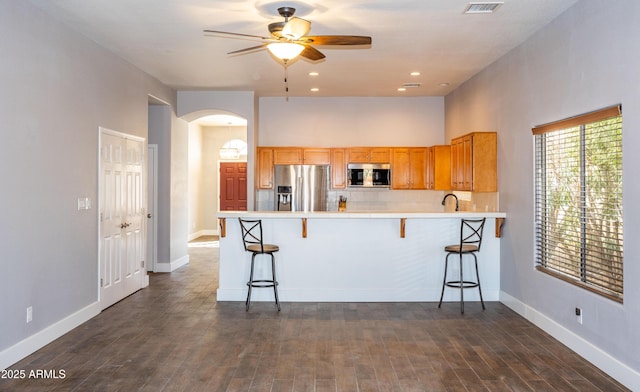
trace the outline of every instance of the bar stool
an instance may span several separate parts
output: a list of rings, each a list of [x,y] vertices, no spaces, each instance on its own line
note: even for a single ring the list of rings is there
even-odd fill
[[[262,234],[262,225],[261,220],[250,220],[239,218],[239,221],[242,232],[242,237],[245,250],[252,253],[250,275],[248,283],[247,281],[248,291],[247,299],[245,303],[247,312],[250,307],[250,301],[252,288],[263,288],[274,287],[275,302],[279,312],[281,310],[278,298],[277,288],[278,282],[276,281],[275,262],[275,258],[273,254],[280,249],[277,245],[263,243]],[[254,280],[254,267],[256,255],[267,254],[271,257],[271,268],[272,276],[271,280],[265,279]]]
[[[445,263],[445,269],[441,296],[438,308],[440,308],[442,303],[445,287],[460,288],[460,297],[461,313],[464,313],[464,289],[478,287],[483,311],[485,308],[481,290],[476,252],[479,252],[481,246],[483,229],[486,218],[480,219],[461,219],[460,240],[459,244],[445,246],[444,250],[447,252]],[[464,280],[463,273],[463,265],[462,261],[465,254],[470,254],[474,257],[476,276],[476,281]],[[448,259],[452,254],[459,255],[459,279],[447,281],[448,263]]]

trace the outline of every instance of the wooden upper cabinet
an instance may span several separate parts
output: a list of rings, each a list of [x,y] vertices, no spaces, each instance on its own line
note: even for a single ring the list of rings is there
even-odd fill
[[[303,164],[318,164],[327,165],[331,164],[331,149],[327,148],[303,148]]]
[[[370,148],[370,163],[389,163],[391,162],[390,155],[390,148]]]
[[[348,163],[391,163],[391,149],[386,147],[358,147],[356,148],[348,148]]]
[[[257,147],[256,171],[257,173],[256,177],[257,187],[259,189],[273,189],[273,180],[274,172],[273,168],[274,162],[274,156],[272,148],[265,148]]]
[[[303,148],[281,147],[273,148],[274,164],[303,164]]]
[[[497,192],[497,134],[494,132],[475,132],[453,139],[451,143],[451,186],[453,190],[457,190],[481,192]]]
[[[437,145],[429,148],[427,169],[428,189],[439,190],[451,190],[451,146],[447,145]]]
[[[332,148],[331,151],[331,187],[335,189],[346,189],[347,185],[346,173],[347,169],[346,154],[346,150],[343,148]]]
[[[425,147],[417,147],[413,148],[391,148],[392,162],[392,180],[391,189],[427,189],[428,185],[427,180],[427,162],[429,149]]]

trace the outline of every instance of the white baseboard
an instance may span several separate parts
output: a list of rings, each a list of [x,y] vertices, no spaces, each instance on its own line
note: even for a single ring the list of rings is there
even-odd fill
[[[171,262],[157,262],[154,267],[154,272],[164,273],[171,272],[189,263],[189,254]]]
[[[5,369],[19,361],[77,327],[97,315],[101,312],[100,303],[95,302],[82,309],[51,325],[8,348],[0,352],[0,369]]]
[[[628,388],[634,391],[640,391],[640,373],[636,371],[585,339],[564,327],[535,309],[523,303],[517,299],[501,291],[500,294],[500,302],[508,307],[567,346],[588,361]]]
[[[217,229],[208,229],[206,230],[202,230],[189,234],[188,238],[188,242],[198,238],[202,236],[215,236],[219,235],[219,230]]]

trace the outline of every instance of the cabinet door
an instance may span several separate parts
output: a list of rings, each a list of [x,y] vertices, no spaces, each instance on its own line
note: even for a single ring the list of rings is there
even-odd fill
[[[409,151],[410,173],[410,189],[427,189],[427,148],[410,148]]]
[[[462,189],[469,191],[473,190],[473,143],[472,145],[473,137],[470,135],[464,137],[462,141],[462,182],[463,182]]]
[[[349,148],[348,151],[348,162],[353,163],[369,163],[369,148]]]
[[[331,150],[327,148],[316,149],[310,148],[305,148],[303,151],[303,160],[304,164],[318,164],[327,165],[331,163]]]
[[[410,178],[411,174],[409,148],[393,148],[391,153],[392,157],[392,172],[391,174],[392,178],[391,189],[410,189]]]
[[[283,148],[273,148],[273,164],[303,164],[302,148],[291,148],[285,147]]]
[[[462,155],[462,139],[453,139],[451,143],[451,190],[458,190],[462,188],[462,181],[463,176],[462,172],[463,168]]]
[[[429,146],[426,150],[426,183],[427,189],[434,189],[435,175],[435,167],[434,148]]]
[[[332,175],[331,182],[331,187],[335,189],[346,189],[346,149],[335,148],[331,150],[331,171]]]
[[[451,146],[445,145],[432,146],[431,168],[430,169],[432,173],[432,187],[429,189],[440,190],[451,190]]]
[[[369,152],[369,162],[372,163],[389,163],[391,162],[390,155],[390,148],[371,148]]]
[[[274,163],[273,150],[272,148],[257,148],[257,158],[256,162],[257,168],[257,185],[258,189],[273,189],[273,173],[274,175],[273,167]]]

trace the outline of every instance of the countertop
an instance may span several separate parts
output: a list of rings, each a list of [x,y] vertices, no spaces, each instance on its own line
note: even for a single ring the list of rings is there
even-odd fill
[[[336,211],[302,212],[266,211],[222,211],[217,214],[218,218],[236,218],[245,217],[249,218],[282,219],[300,218],[321,219],[342,219],[346,218],[355,219],[375,219],[396,218],[419,219],[438,219],[463,218],[506,218],[506,212],[459,211],[455,212],[417,211],[348,211],[340,212]]]

